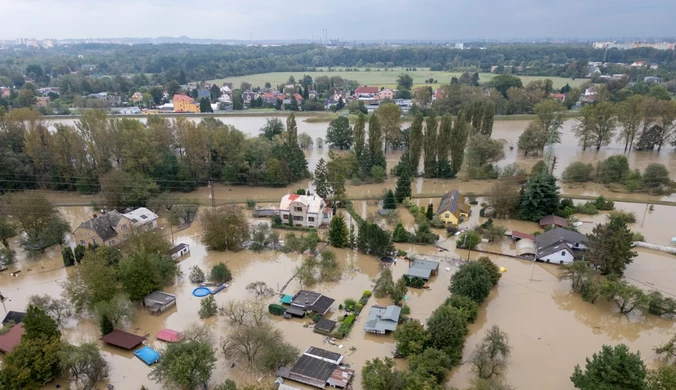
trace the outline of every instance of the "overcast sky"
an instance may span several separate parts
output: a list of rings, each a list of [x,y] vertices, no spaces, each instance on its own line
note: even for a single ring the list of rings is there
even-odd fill
[[[535,0],[253,0],[0,0],[0,39],[13,39],[19,37],[43,39],[184,36],[195,38],[234,39],[271,39],[309,39],[320,36],[323,28],[328,28],[328,37],[355,40],[456,40],[472,38],[503,39],[519,38],[606,37],[653,37],[676,36],[676,27],[671,21],[676,12],[676,0],[575,0],[559,1]]]

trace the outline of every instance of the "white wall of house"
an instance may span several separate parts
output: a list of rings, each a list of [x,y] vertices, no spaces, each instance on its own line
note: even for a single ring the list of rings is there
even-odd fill
[[[574,257],[572,253],[565,249],[543,257],[538,257],[538,260],[551,263],[558,264],[565,264],[574,262]]]

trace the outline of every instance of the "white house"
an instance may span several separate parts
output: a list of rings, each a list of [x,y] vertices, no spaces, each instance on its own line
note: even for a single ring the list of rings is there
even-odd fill
[[[550,263],[563,264],[573,262],[576,256],[578,251],[586,249],[587,238],[585,235],[563,228],[558,227],[543,233],[535,237],[536,257],[537,260]]]
[[[137,229],[148,230],[152,229],[157,228],[157,224],[158,216],[154,213],[145,207],[141,207],[124,214],[122,215],[131,220],[133,228]]]
[[[311,227],[318,227],[330,223],[333,216],[333,210],[325,204],[325,200],[316,195],[307,195],[287,194],[281,200],[279,208],[281,218],[283,223],[288,223],[290,218],[292,219],[294,226]]]

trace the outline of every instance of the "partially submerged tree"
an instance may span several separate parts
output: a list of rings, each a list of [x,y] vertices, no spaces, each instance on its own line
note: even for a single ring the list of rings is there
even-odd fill
[[[248,222],[240,209],[235,206],[224,206],[214,209],[206,209],[203,213],[201,217],[203,227],[202,238],[202,242],[210,248],[214,250],[239,250],[244,242],[249,238],[249,229]]]
[[[429,337],[424,327],[418,321],[410,320],[411,321],[406,321],[398,327],[394,333],[394,338],[396,342],[396,346],[397,354],[403,357],[419,354],[424,350],[427,343],[428,343]]]
[[[47,294],[42,295],[32,295],[29,297],[28,304],[41,309],[57,323],[62,328],[72,316],[72,307],[66,299],[56,299]]]
[[[79,389],[89,390],[94,389],[96,385],[108,377],[110,372],[108,363],[95,343],[88,342],[77,346],[65,342],[58,353],[60,370],[69,374],[70,381]]]
[[[644,362],[641,360],[640,353],[631,353],[625,344],[620,344],[613,347],[604,345],[599,353],[594,353],[591,359],[587,357],[584,372],[577,364],[570,379],[578,390],[598,390],[631,389],[642,390],[646,389],[646,381],[647,371]]]
[[[202,341],[185,339],[177,343],[169,343],[161,353],[162,357],[157,363],[152,366],[149,378],[161,383],[166,387],[175,387],[189,389],[194,389],[200,386],[206,386],[210,378],[216,362],[217,361],[214,347],[209,343]]]
[[[471,361],[478,376],[483,379],[487,379],[499,376],[503,373],[507,365],[507,361],[511,352],[511,348],[507,334],[500,330],[499,326],[494,326],[487,331],[485,336],[481,341],[472,354]]]

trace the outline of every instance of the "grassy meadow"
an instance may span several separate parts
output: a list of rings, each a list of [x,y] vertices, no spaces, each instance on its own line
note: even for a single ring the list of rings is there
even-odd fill
[[[406,72],[401,68],[394,68],[387,71],[373,69],[368,72],[363,68],[358,71],[340,71],[345,68],[335,68],[331,72],[325,68],[315,72],[274,72],[212,80],[208,81],[220,85],[224,82],[231,82],[236,89],[243,82],[251,83],[255,87],[263,87],[266,82],[270,82],[273,87],[286,82],[291,74],[296,80],[300,80],[304,74],[308,74],[314,78],[320,76],[340,76],[345,79],[356,80],[362,85],[382,86],[392,88],[396,87],[396,80],[400,73],[407,73],[413,78],[415,86],[430,85],[434,88],[449,83],[452,77],[460,77],[461,72],[431,71],[427,68],[419,68],[415,71]],[[569,78],[557,77],[525,76],[519,76],[525,86],[530,81],[548,78],[552,80],[554,88],[561,88],[567,83],[572,87],[578,86],[588,80],[582,79],[573,80]],[[480,83],[489,81],[497,75],[491,73],[480,73]],[[436,79],[437,83],[431,84],[424,84],[430,78]]]

